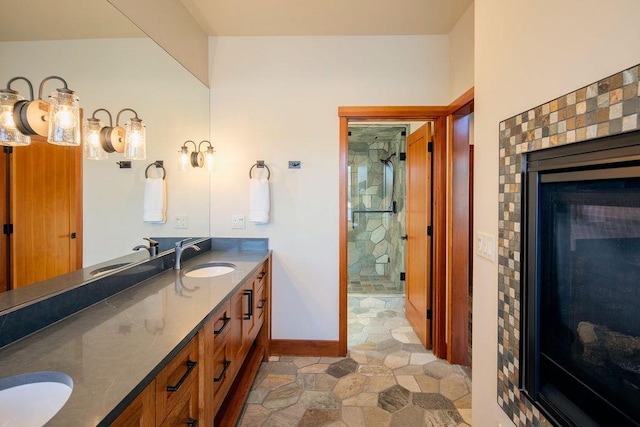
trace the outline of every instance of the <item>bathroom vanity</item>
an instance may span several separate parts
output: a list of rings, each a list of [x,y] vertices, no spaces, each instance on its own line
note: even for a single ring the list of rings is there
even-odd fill
[[[0,370],[2,377],[40,371],[61,371],[73,379],[73,390],[68,401],[47,425],[53,426],[136,425],[214,425],[234,425],[260,364],[269,357],[270,336],[271,253],[266,247],[243,250],[243,245],[213,245],[210,251],[203,250],[184,262],[180,271],[170,268],[24,338],[0,349]],[[233,271],[212,277],[200,277],[189,273],[199,266],[211,263],[233,264]],[[126,276],[126,267],[118,275]]]

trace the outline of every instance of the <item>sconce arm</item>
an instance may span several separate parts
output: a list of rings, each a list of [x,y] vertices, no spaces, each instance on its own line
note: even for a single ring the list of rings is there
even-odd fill
[[[124,108],[117,113],[116,120],[116,126],[119,126],[119,118],[122,112],[129,111],[133,113],[135,117],[133,118],[136,120],[141,121],[138,116],[136,111],[130,108]]]
[[[9,91],[17,94],[18,92],[14,90],[10,87],[13,82],[17,80],[23,80],[28,83],[27,84],[29,88],[30,94],[30,98],[31,102],[34,98],[34,93],[32,84],[27,78],[20,76],[12,78],[8,81],[6,90],[4,91]]]
[[[112,116],[108,110],[103,108],[98,108],[100,109],[96,109],[92,114],[91,120],[92,119],[97,120],[97,119],[95,115],[100,111],[102,111],[106,112],[109,118],[109,127],[113,127],[112,120]]]
[[[208,145],[207,149],[208,148],[213,148],[213,147],[210,141],[206,140],[202,140],[198,145],[197,150],[199,153],[201,150],[201,146],[203,143],[207,143]]]
[[[44,86],[44,83],[50,80],[56,79],[62,82],[64,86],[63,88],[59,88],[57,89],[59,92],[72,94],[75,92],[67,88],[68,87],[67,82],[62,78],[58,76],[48,76],[40,83],[39,90],[39,94],[38,99],[42,99],[42,95]]]

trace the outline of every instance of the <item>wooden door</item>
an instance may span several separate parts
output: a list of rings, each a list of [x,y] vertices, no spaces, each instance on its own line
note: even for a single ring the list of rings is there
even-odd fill
[[[76,270],[82,267],[82,147],[59,146],[47,143],[44,137],[32,137],[31,145],[24,147],[17,147],[12,150],[10,166],[11,208],[11,220],[13,231],[10,237],[11,243],[11,282],[14,289]]]
[[[431,154],[428,147],[431,136],[431,124],[427,123],[411,134],[407,140],[407,175],[406,202],[407,206],[406,217],[407,244],[406,249],[406,317],[425,347],[431,348],[431,321],[427,315],[427,310],[431,310],[431,236],[427,229],[431,226],[432,207],[431,182]]]

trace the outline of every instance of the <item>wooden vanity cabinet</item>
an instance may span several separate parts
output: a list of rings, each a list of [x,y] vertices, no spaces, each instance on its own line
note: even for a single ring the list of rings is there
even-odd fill
[[[270,316],[268,300],[270,296],[271,283],[270,268],[270,257],[251,278],[210,315],[194,339],[167,364],[148,387],[131,403],[112,425],[120,427],[138,426],[145,427],[191,426],[222,427],[235,425],[256,374],[262,362],[267,361],[270,351]]]

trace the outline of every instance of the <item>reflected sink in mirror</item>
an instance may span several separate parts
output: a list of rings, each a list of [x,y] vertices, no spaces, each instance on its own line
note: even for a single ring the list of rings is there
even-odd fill
[[[0,379],[0,426],[40,427],[46,423],[64,406],[71,394],[73,387],[73,380],[66,374],[59,372],[34,372]]]
[[[119,263],[106,266],[96,269],[90,272],[91,277],[97,277],[114,271],[126,266],[130,264],[132,264],[128,262],[124,262],[126,263]]]
[[[231,263],[227,263],[213,262],[214,263],[209,263],[197,265],[186,270],[184,274],[186,277],[197,278],[207,278],[219,276],[231,273],[236,269],[236,265]]]

